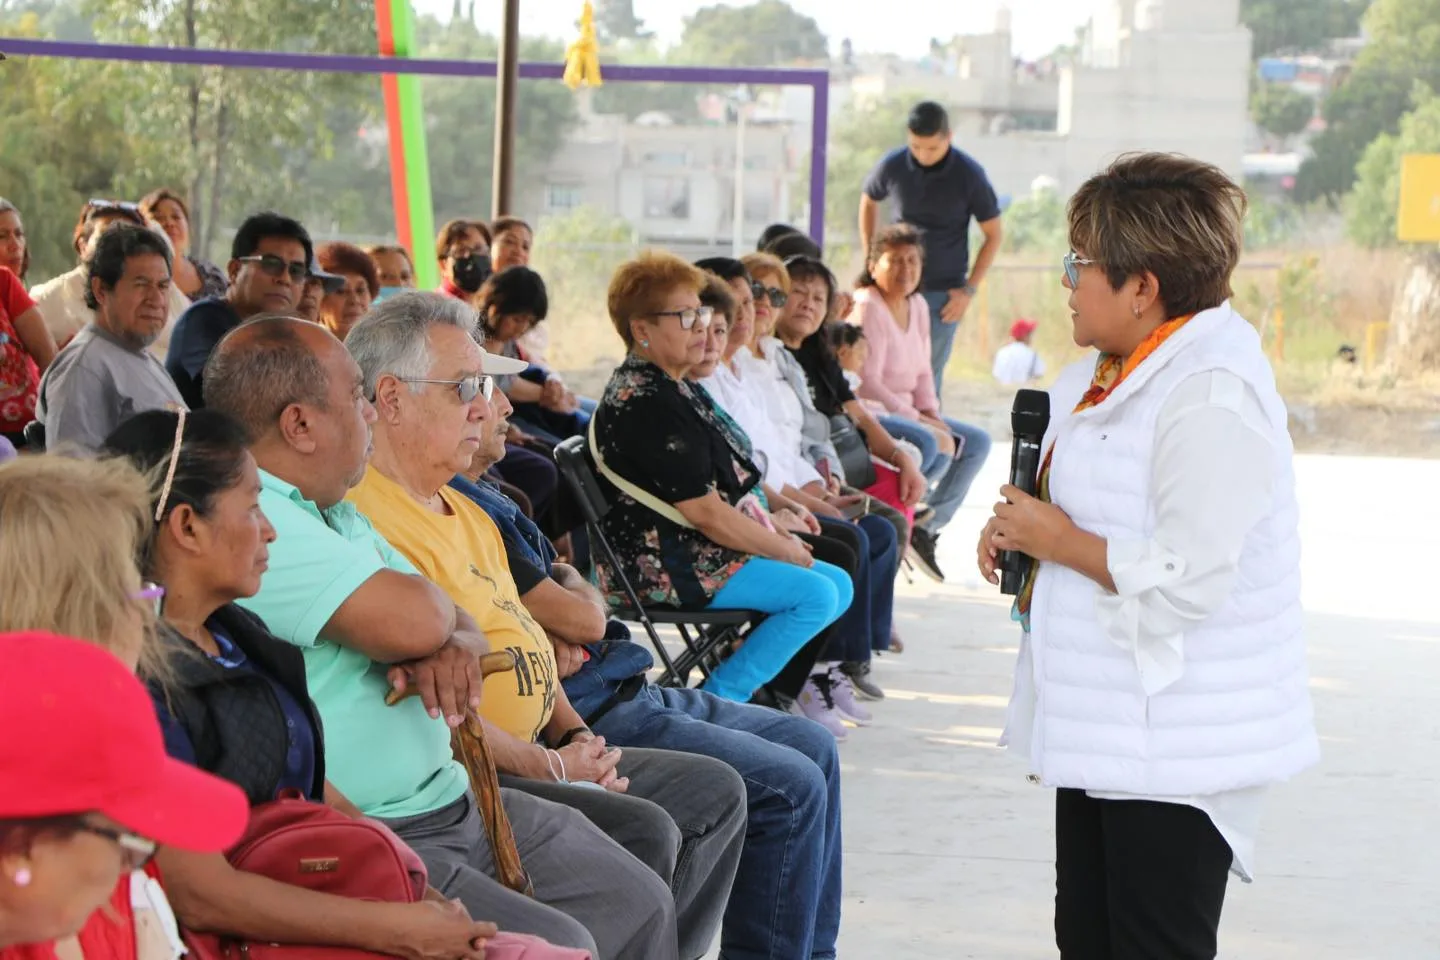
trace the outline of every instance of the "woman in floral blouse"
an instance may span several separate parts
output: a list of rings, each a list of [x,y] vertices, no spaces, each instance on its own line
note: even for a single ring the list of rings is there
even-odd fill
[[[648,252],[621,267],[610,282],[608,302],[610,316],[629,353],[613,375],[591,425],[590,448],[613,505],[601,525],[633,585],[646,605],[759,610],[769,615],[705,683],[704,689],[731,700],[746,701],[781,669],[798,650],[848,608],[854,592],[849,577],[840,568],[814,560],[804,542],[769,522],[760,490],[760,471],[709,405],[698,402],[684,374],[701,359],[711,311],[699,302],[706,274],[675,256]],[[599,577],[612,604],[623,605],[623,593],[602,564]]]

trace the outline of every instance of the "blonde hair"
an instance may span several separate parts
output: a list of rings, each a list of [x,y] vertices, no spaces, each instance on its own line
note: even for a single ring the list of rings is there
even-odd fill
[[[92,641],[129,661],[139,660],[142,673],[154,667],[164,674],[153,638],[153,613],[135,595],[140,588],[139,557],[150,536],[152,505],[150,483],[133,467],[123,460],[84,460],[49,454],[21,457],[0,467],[0,583],[5,583],[5,596],[0,605],[0,632],[42,630]],[[117,649],[134,630],[136,616],[142,617],[144,639],[139,650]]]
[[[1242,223],[1248,205],[1244,190],[1216,166],[1176,154],[1134,153],[1125,155],[1079,188],[1068,205],[1070,247],[1104,268],[1112,288],[1118,291],[1130,277],[1149,272],[1155,274],[1168,319],[1216,307],[1232,295],[1230,280],[1242,252]]]
[[[790,293],[791,283],[788,271],[781,260],[775,255],[764,252],[748,253],[740,258],[742,263],[752,278],[757,281],[761,281],[761,274],[770,274],[776,277],[780,289],[788,295]]]
[[[612,276],[608,289],[607,304],[612,323],[628,349],[634,348],[634,337],[630,322],[661,309],[664,301],[678,288],[698,294],[705,288],[708,274],[675,255],[661,251],[648,250],[642,252],[637,258],[621,265]]]

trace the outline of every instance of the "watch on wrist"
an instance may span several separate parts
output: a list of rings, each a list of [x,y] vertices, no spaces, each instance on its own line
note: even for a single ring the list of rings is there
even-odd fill
[[[973,298],[978,292],[978,287],[972,284],[967,284],[962,287],[964,294]]]

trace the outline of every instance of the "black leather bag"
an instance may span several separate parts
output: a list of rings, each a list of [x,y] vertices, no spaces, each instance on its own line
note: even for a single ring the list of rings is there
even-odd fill
[[[847,415],[838,414],[830,418],[831,430],[831,441],[840,459],[840,465],[849,486],[863,490],[877,483],[877,473],[864,435]]]

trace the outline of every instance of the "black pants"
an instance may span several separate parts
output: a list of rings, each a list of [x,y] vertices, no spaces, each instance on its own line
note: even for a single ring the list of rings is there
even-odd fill
[[[859,570],[858,554],[861,547],[859,535],[845,523],[822,520],[822,534],[818,536],[803,534],[799,537],[812,547],[812,554],[816,560],[826,562],[845,570],[854,582]],[[803,646],[771,682],[770,687],[792,698],[798,695],[818,660],[827,658],[832,650],[840,649],[841,639],[837,632],[837,621]],[[865,585],[853,583],[857,595]]]
[[[1060,789],[1056,801],[1057,880],[1055,929],[1062,960],[1213,960],[1217,951],[1217,933],[1232,856],[1229,846],[1204,812],[1190,806],[1150,801],[1096,800],[1077,789]]]

